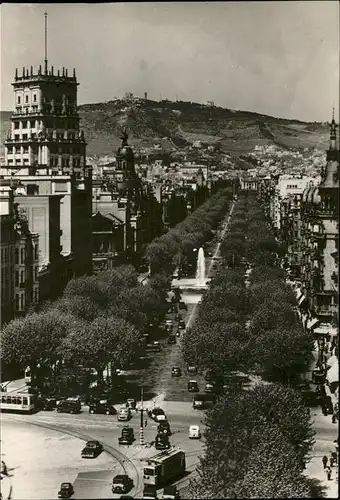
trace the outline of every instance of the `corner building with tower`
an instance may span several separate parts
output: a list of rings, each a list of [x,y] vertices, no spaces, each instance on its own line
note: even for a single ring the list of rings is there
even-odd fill
[[[36,72],[32,66],[21,71],[16,70],[13,83],[15,104],[11,120],[11,128],[5,142],[5,165],[1,170],[1,179],[8,180],[14,193],[14,199],[27,219],[29,230],[39,234],[39,268],[40,300],[56,297],[60,294],[68,281],[73,277],[91,274],[92,268],[92,169],[86,165],[86,144],[84,134],[79,125],[80,119],[77,110],[77,90],[78,84],[74,69],[70,77],[66,68],[55,72],[52,65],[49,69],[46,56],[44,70],[40,66]]]

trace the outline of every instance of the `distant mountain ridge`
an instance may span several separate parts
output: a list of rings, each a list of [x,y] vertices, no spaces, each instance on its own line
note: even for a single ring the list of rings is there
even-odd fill
[[[282,148],[309,148],[328,149],[329,129],[327,125],[319,123],[310,123],[273,117],[253,112],[234,110],[190,102],[155,101],[133,98],[131,99],[119,99],[103,103],[86,104],[79,106],[81,125],[88,143],[87,154],[91,156],[98,155],[114,154],[120,143],[121,130],[126,127],[129,133],[129,140],[132,145],[148,146],[163,141],[164,146],[180,148],[198,141],[204,144],[217,144],[221,150],[234,156],[252,151],[255,145],[274,144]],[[11,112],[2,111],[1,116],[1,151],[3,155],[3,142],[10,127]]]

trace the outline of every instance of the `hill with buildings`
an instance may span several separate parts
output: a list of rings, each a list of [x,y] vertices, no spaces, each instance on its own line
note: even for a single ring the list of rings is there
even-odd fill
[[[163,148],[179,148],[194,144],[197,140],[203,145],[214,145],[233,156],[252,151],[255,145],[274,144],[283,148],[309,148],[328,149],[329,130],[327,124],[302,122],[295,120],[288,120],[251,112],[234,110],[190,102],[164,100],[159,102],[130,96],[129,98],[119,99],[103,103],[88,104],[79,106],[79,112],[81,119],[81,126],[84,130],[88,145],[88,155],[102,155],[114,153],[119,145],[121,130],[126,127],[129,132],[131,144],[149,146],[153,144],[161,144]],[[5,138],[10,125],[10,112],[1,112],[1,122],[2,138]],[[0,151],[3,155],[3,144]]]

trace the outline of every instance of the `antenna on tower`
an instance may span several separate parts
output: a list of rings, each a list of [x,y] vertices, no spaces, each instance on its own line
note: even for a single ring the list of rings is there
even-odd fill
[[[48,15],[46,11],[44,14],[45,20],[45,57],[44,61],[45,65],[45,73],[47,76],[48,68],[47,51],[47,19]]]

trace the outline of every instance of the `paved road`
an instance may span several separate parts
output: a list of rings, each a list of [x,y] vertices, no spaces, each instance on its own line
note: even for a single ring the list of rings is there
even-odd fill
[[[92,498],[88,495],[87,484],[75,478],[84,477],[91,471],[97,475],[104,474],[109,475],[111,481],[114,474],[122,473],[121,465],[107,453],[103,453],[94,460],[81,459],[81,450],[84,445],[84,441],[66,434],[49,429],[31,425],[27,422],[32,418],[38,418],[38,416],[26,417],[20,417],[4,414],[1,419],[2,435],[2,458],[7,464],[12,484],[12,500],[19,500],[56,498],[61,482],[75,482],[75,498]],[[101,484],[96,483],[96,498],[103,498],[104,491]]]
[[[112,494],[110,486],[113,476],[125,470],[134,480],[135,486],[131,493],[136,498],[141,498],[143,461],[156,453],[153,443],[158,427],[150,418],[144,430],[145,447],[139,444],[140,417],[137,411],[129,423],[134,430],[137,439],[132,446],[119,448],[118,438],[125,423],[117,421],[117,416],[90,415],[84,406],[80,415],[70,415],[53,412],[42,412],[29,416],[2,414],[2,421],[5,431],[2,438],[6,442],[10,442],[11,428],[16,430],[13,435],[20,437],[20,429],[25,429],[25,435],[11,446],[12,456],[8,455],[8,464],[20,464],[13,472],[18,483],[12,499],[29,498],[55,498],[61,482],[66,481],[74,482],[75,494],[73,498],[112,498],[120,496]],[[161,406],[167,414],[173,434],[170,439],[172,445],[179,447],[186,452],[187,472],[195,471],[204,447],[202,440],[190,440],[188,436],[189,425],[197,424],[203,429],[204,412],[192,409],[192,395],[187,392],[187,383],[190,378],[197,378],[202,391],[205,383],[202,377],[187,374],[181,352],[180,341],[175,345],[168,345],[164,338],[161,352],[154,354],[154,358],[148,370],[140,372],[136,371],[128,372],[127,379],[138,376],[138,383],[144,385],[147,378],[152,383],[157,397],[152,401],[145,402],[145,407],[151,407],[156,404]],[[80,458],[80,452],[86,439],[99,439],[103,444],[107,452],[94,460],[85,460]],[[183,376],[178,378],[171,378],[171,366],[182,366]],[[186,325],[195,312],[195,305],[189,305],[187,311],[183,313]],[[190,475],[176,483],[181,489],[187,486]],[[216,244],[214,258],[218,253],[220,244]],[[208,268],[209,275],[212,270],[211,264]],[[220,232],[224,234],[226,230],[225,226]],[[29,484],[29,490],[24,488]]]

